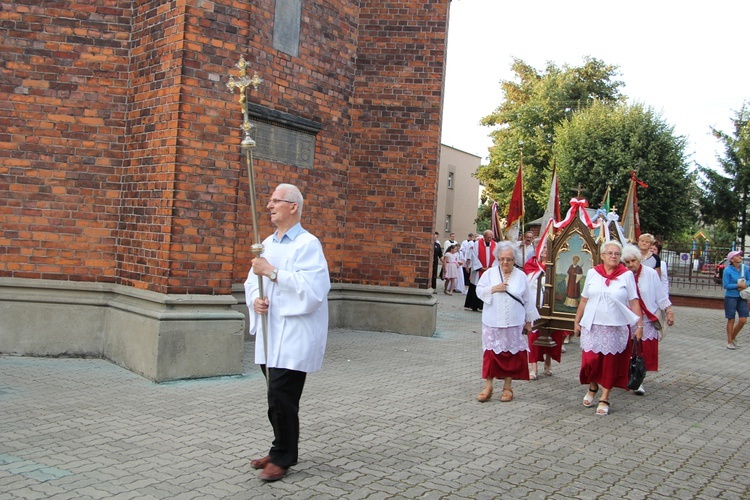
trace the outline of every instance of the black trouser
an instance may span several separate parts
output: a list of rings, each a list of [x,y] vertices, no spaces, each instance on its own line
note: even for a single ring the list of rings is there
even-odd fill
[[[437,260],[433,260],[432,270],[431,285],[432,288],[435,289],[437,288],[438,266],[439,261]]]
[[[476,294],[476,286],[469,281],[468,287],[468,291],[466,295],[464,307],[469,308],[476,311],[483,308],[483,302]]]
[[[307,373],[293,370],[277,368],[269,368],[270,381],[268,393],[268,417],[274,431],[274,440],[269,452],[270,462],[284,469],[297,464],[298,458],[299,430],[299,404]],[[265,365],[260,366],[265,376]]]

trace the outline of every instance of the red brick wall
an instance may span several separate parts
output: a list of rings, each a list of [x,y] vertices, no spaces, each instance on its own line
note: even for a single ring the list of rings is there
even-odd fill
[[[347,270],[344,281],[426,288],[429,282],[437,191],[443,86],[448,20],[448,2],[444,0],[398,1],[361,1],[353,119],[347,209],[349,216],[346,233],[356,242],[346,255],[343,267]]]
[[[237,98],[225,87],[230,72],[241,54],[265,82],[248,96],[251,102],[321,123],[313,169],[255,160],[260,233],[265,237],[271,230],[264,204],[278,182],[295,182],[307,197],[302,223],[323,241],[334,281],[415,287],[427,287],[436,192],[443,76],[449,0],[303,2],[299,58],[272,49],[273,0],[239,3],[230,0],[128,1],[79,0],[75,10],[37,6],[31,0],[8,4],[0,15],[0,276],[88,281],[111,281],[164,293],[229,293],[232,284],[244,280],[251,257],[252,231],[246,165],[239,151],[241,114]]]
[[[116,248],[121,170],[125,163],[124,141],[129,69],[130,2],[124,0],[96,1],[78,2],[78,9],[58,7],[66,2],[54,2],[52,7],[36,7],[43,2],[27,1],[4,3],[0,13],[0,206],[0,276],[110,282],[116,279]]]

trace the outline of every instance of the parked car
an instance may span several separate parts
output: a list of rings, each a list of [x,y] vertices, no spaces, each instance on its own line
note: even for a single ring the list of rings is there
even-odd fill
[[[722,285],[723,276],[723,272],[728,263],[726,258],[724,258],[716,265],[714,275],[714,280],[717,285]],[[750,256],[743,256],[743,264],[750,267]]]

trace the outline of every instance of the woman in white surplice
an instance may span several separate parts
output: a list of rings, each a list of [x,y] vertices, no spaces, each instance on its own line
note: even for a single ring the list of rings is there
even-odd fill
[[[500,400],[505,403],[513,399],[512,380],[529,380],[528,359],[528,342],[523,333],[530,330],[532,322],[540,317],[530,293],[525,273],[514,266],[515,261],[513,245],[508,242],[499,242],[496,247],[494,255],[500,266],[491,268],[482,275],[477,285],[477,295],[484,303],[482,315],[482,341],[483,351],[482,376],[485,380],[485,387],[477,397],[478,402],[490,401],[493,391],[493,379],[502,379],[504,383]]]

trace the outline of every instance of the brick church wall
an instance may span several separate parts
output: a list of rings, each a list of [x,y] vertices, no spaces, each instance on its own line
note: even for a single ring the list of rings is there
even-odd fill
[[[255,163],[260,235],[272,232],[264,204],[278,182],[296,183],[307,197],[302,223],[323,241],[334,282],[427,288],[436,193],[449,0],[348,1],[302,2],[300,45],[297,58],[272,48],[274,0],[239,3],[228,0],[77,1],[75,9],[30,1],[10,3],[0,14],[0,250],[0,277],[119,283],[156,292],[226,294],[247,275],[253,235],[246,164],[239,150],[241,113],[237,98],[225,85],[241,54],[265,82],[247,95],[250,103],[319,123],[313,169],[258,159]]]
[[[44,7],[33,1],[6,3],[0,11],[0,207],[0,276],[41,279],[114,282],[117,278],[116,249],[120,202],[121,172],[127,161],[124,143],[128,102],[129,53],[131,1],[108,1],[106,6],[94,7],[97,2],[81,2],[80,10],[62,6],[66,2],[56,2]]]

